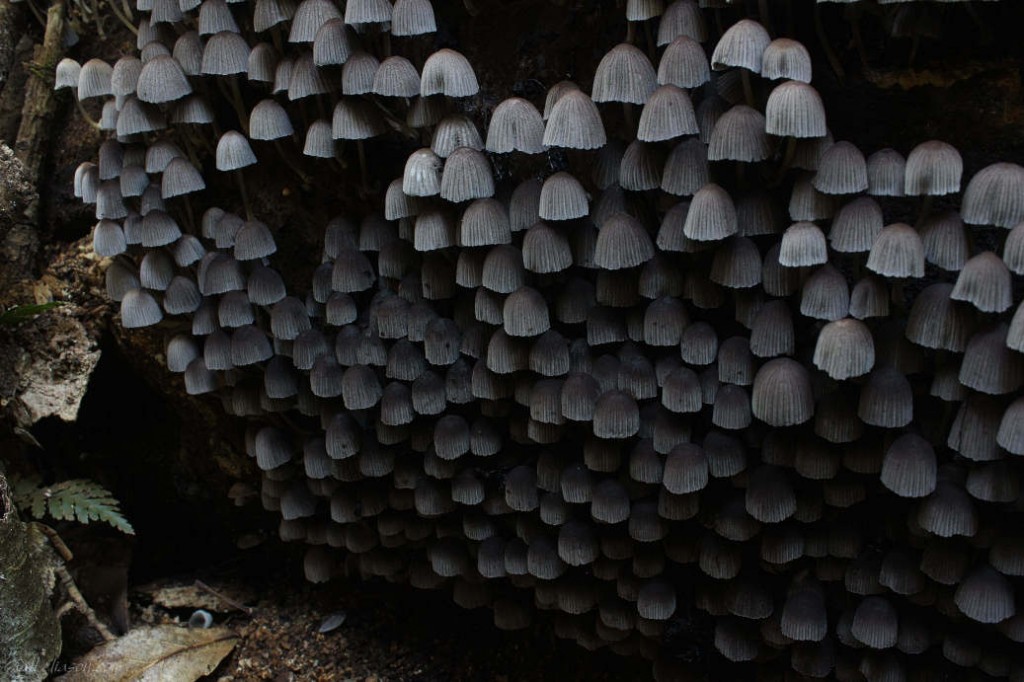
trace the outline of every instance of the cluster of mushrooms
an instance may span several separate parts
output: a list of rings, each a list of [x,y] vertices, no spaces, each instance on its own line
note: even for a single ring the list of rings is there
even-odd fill
[[[110,136],[75,176],[75,195],[95,207],[94,251],[108,260],[105,283],[127,329],[161,325],[169,371],[182,374],[188,393],[218,395],[227,411],[248,421],[247,449],[262,473],[261,503],[279,514],[281,539],[306,543],[305,576],[316,583],[342,572],[449,591],[464,608],[491,607],[498,628],[519,630],[546,611],[557,633],[586,647],[651,658],[659,679],[684,679],[714,669],[771,679],[870,680],[1024,678],[1024,615],[1015,611],[1024,563],[1019,456],[1024,455],[1024,305],[1024,167],[997,162],[965,179],[959,151],[940,140],[866,153],[831,136],[806,47],[731,9],[705,17],[706,0],[627,0],[628,40],[607,50],[591,83],[553,82],[543,102],[511,96],[481,116],[478,76],[465,54],[439,44],[430,0],[255,0],[139,0],[138,55],[58,65],[56,80],[82,103],[103,102],[97,125]],[[290,291],[276,250],[294,228],[255,214],[251,186],[261,154],[281,173],[332,178],[334,192],[362,196],[362,212],[335,216],[321,226],[323,255],[308,287]],[[374,156],[396,148],[410,150],[400,178],[373,178]]]

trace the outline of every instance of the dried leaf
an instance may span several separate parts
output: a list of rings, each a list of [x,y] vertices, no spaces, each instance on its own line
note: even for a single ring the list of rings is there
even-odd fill
[[[170,680],[177,682],[191,682],[211,673],[238,643],[238,637],[232,630],[221,627],[205,629],[190,629],[169,625],[136,628],[121,638],[101,645],[74,661],[71,672],[55,679],[65,682],[129,682],[137,680],[147,682]]]

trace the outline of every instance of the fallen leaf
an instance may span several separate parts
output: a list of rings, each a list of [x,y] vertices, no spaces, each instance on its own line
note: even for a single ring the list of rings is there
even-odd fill
[[[63,682],[157,682],[167,680],[178,682],[191,682],[212,672],[235,646],[239,640],[237,634],[228,628],[189,629],[171,625],[135,628],[121,638],[98,646],[68,666],[69,672],[57,678]]]

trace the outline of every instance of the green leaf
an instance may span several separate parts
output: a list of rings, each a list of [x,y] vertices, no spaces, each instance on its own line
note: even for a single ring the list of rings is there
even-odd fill
[[[42,313],[57,307],[64,305],[64,302],[56,301],[40,304],[33,304],[14,306],[0,314],[0,325],[7,326],[13,326],[37,316]]]
[[[49,509],[52,516],[67,520],[77,519],[81,523],[85,524],[95,520],[101,521],[127,534],[134,534],[134,529],[121,513],[117,500],[113,498],[110,492],[95,482],[85,479],[73,479],[58,483],[49,488]]]

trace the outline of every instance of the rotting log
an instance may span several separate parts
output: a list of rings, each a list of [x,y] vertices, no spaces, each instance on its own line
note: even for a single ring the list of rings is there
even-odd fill
[[[38,185],[49,142],[49,131],[52,125],[56,108],[52,82],[55,65],[63,57],[64,51],[63,41],[65,21],[65,0],[55,0],[47,12],[47,21],[43,44],[35,49],[31,72],[27,83],[21,121],[15,144],[15,153],[25,166],[28,177]],[[30,216],[34,217],[37,210],[33,208]]]

